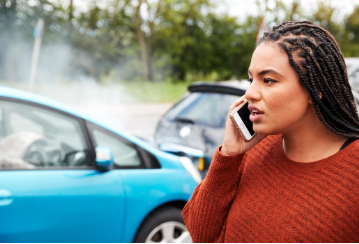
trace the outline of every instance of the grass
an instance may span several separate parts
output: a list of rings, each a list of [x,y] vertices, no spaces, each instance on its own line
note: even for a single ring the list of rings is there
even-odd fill
[[[136,101],[140,102],[151,103],[172,103],[176,101],[186,93],[188,86],[192,83],[188,82],[179,82],[175,83],[169,82],[147,82],[140,81],[136,82],[122,82],[120,83],[129,94],[134,97]]]
[[[90,96],[94,90],[99,100],[100,99],[104,99],[108,100],[115,95],[113,94],[116,90],[121,91],[117,94],[121,96],[121,100],[122,102],[158,103],[174,103],[187,92],[188,87],[192,82],[151,82],[141,81],[121,82],[117,82],[98,84],[84,84],[68,81],[58,83],[51,84],[41,83],[37,83],[33,88],[33,92],[45,96],[61,101],[66,100],[65,95],[70,96],[73,94],[82,94],[80,100],[86,100],[85,98]],[[24,90],[28,90],[27,83],[21,83],[0,81],[0,85],[2,85]]]

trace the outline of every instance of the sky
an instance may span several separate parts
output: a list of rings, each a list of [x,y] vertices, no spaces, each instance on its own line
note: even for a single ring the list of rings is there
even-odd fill
[[[253,15],[258,15],[258,10],[256,4],[257,0],[211,0],[217,3],[219,3],[217,9],[218,13],[227,12],[231,16],[238,18],[239,22],[243,21],[248,14]],[[359,5],[359,0],[322,0],[326,3],[336,7],[337,11],[336,12],[339,22],[345,14],[349,13],[353,10],[354,6]],[[82,11],[86,11],[90,3],[96,2],[101,7],[105,7],[107,3],[114,1],[112,0],[73,0],[74,5]],[[301,5],[300,6],[305,12],[309,13],[315,9],[316,3],[319,0],[300,0]],[[69,4],[70,0],[50,0],[56,2],[60,2],[65,5],[65,6]],[[283,0],[289,6],[294,0]],[[157,0],[149,0],[153,2]],[[258,1],[263,2],[263,0]],[[33,0],[31,1],[37,1]]]
[[[227,9],[229,15],[238,17],[239,20],[243,20],[247,14],[258,15],[258,10],[256,4],[257,0],[225,0],[223,7]],[[336,8],[339,16],[343,16],[348,13],[353,12],[354,6],[359,5],[359,0],[325,0],[326,3],[330,4]],[[316,4],[317,0],[300,0],[300,6],[305,12],[309,13],[315,9]],[[290,6],[293,1],[291,0],[284,0],[284,3]]]
[[[246,14],[251,13],[255,14],[257,10],[256,5],[257,0],[223,0],[221,1],[216,1],[224,3],[218,7],[221,8],[225,8],[231,16],[236,16],[239,18],[243,18],[240,16],[245,16]],[[342,12],[350,12],[355,5],[359,5],[359,0],[325,0],[326,3],[331,4],[338,7]],[[301,5],[305,10],[310,11],[315,6],[316,0],[301,0]],[[89,3],[95,0],[73,0],[74,4],[75,5],[85,10]],[[111,2],[113,0],[97,0],[96,2],[105,6],[107,2]],[[289,5],[292,3],[292,0],[284,0],[285,3]],[[52,0],[54,1],[69,2],[69,0]]]

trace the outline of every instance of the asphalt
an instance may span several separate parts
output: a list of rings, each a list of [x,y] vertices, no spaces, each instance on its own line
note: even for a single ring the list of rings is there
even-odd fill
[[[160,118],[172,105],[171,103],[141,103],[103,104],[94,103],[96,104],[87,103],[85,104],[80,104],[70,104],[78,110],[83,112],[88,115],[97,119],[115,128],[124,130],[137,136],[147,139],[151,139],[155,131],[156,126]]]

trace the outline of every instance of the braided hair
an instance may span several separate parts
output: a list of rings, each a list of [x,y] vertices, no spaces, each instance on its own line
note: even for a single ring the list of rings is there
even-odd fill
[[[317,115],[321,122],[330,130],[337,134],[347,137],[359,138],[359,119],[354,99],[349,82],[345,61],[338,44],[334,38],[327,30],[308,21],[289,21],[274,27],[261,38],[257,45],[263,42],[271,42],[277,44],[287,53],[290,64],[297,73],[301,83],[309,92]]]

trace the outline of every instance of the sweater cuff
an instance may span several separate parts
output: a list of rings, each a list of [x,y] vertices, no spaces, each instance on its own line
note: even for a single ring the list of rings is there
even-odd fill
[[[244,154],[240,154],[233,156],[226,156],[221,153],[220,150],[222,146],[217,148],[217,149],[214,155],[207,175],[205,179],[203,180],[201,188],[208,191],[212,194],[223,196],[223,192],[229,192],[233,187],[237,187],[237,183],[238,183],[240,179],[239,170]]]

